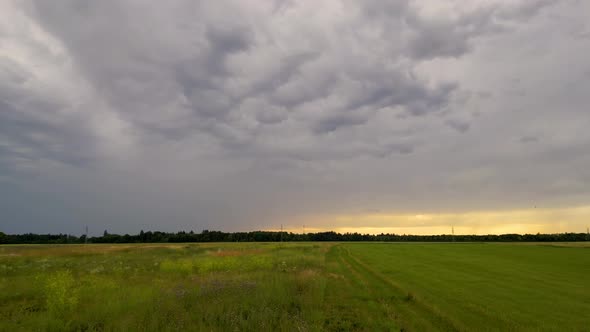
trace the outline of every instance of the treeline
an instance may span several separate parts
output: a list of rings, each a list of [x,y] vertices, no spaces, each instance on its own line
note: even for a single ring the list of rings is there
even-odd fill
[[[111,234],[105,231],[102,236],[95,237],[77,236],[65,234],[5,234],[0,231],[0,244],[69,244],[92,243],[167,243],[190,242],[248,242],[313,241],[371,241],[394,242],[563,242],[590,241],[590,236],[585,233],[533,234],[473,235],[414,235],[384,234],[370,235],[372,234],[324,232],[301,234],[286,232],[256,231],[248,232],[227,232],[203,230],[199,233],[182,231],[174,233],[143,231],[135,235],[123,234],[125,235]]]

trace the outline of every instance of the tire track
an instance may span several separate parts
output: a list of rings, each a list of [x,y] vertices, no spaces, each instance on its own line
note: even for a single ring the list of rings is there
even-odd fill
[[[335,265],[334,272],[339,272],[337,278],[331,280],[332,288],[325,298],[325,307],[326,319],[325,330],[336,331],[393,331],[400,330],[399,326],[396,321],[390,318],[391,314],[391,307],[384,306],[381,300],[379,302],[379,291],[374,287],[373,282],[359,271],[345,258],[345,254],[340,246],[336,246],[331,249],[330,258]]]
[[[418,299],[410,292],[394,281],[390,279],[350,253],[348,249],[341,246],[340,249],[346,255],[342,259],[355,270],[357,275],[366,275],[365,282],[371,278],[373,282],[368,282],[368,284],[380,285],[382,287],[389,289],[389,292],[397,295],[393,301],[389,301],[396,312],[393,317],[402,326],[402,330],[407,331],[415,329],[420,331],[427,330],[458,331],[465,330],[459,323],[452,320],[437,309]]]

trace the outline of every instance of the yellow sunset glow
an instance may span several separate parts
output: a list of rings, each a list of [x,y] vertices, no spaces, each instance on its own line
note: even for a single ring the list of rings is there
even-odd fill
[[[408,214],[380,213],[341,215],[328,215],[308,217],[287,224],[284,230],[299,233],[303,232],[303,227],[297,225],[308,225],[304,231],[312,232],[333,230],[339,232],[354,232],[374,234],[383,233],[410,234],[450,234],[453,226],[455,234],[495,234],[518,233],[545,233],[586,232],[587,225],[590,224],[590,206],[579,206],[568,208],[537,208],[529,209],[494,211],[481,211],[450,213],[416,213]]]

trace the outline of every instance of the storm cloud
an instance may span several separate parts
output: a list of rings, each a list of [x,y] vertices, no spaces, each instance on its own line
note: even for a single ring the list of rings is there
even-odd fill
[[[277,228],[277,224],[296,225],[313,216],[319,228],[331,228],[330,215],[354,215],[383,210],[390,214],[437,213],[521,209],[537,206],[552,208],[586,205],[590,198],[590,102],[590,24],[590,5],[583,1],[516,0],[458,1],[410,0],[382,1],[191,1],[6,1],[0,3],[5,19],[0,21],[0,205],[2,212],[0,230],[7,232],[78,232],[87,224],[96,231],[135,232],[141,229],[182,230],[195,229],[245,230]]]

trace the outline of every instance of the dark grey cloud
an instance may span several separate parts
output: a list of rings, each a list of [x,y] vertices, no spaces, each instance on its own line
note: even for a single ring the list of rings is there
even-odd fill
[[[89,129],[90,125],[87,117],[73,109],[66,97],[59,95],[53,95],[51,91],[46,91],[45,82],[40,82],[39,78],[28,68],[9,59],[3,58],[0,61],[0,166],[5,172],[18,171],[32,167],[42,161],[50,161],[83,167],[88,164],[96,157],[94,144],[96,140],[95,136]]]
[[[84,129],[85,123],[75,117],[63,119],[57,123],[27,114],[20,109],[4,102],[0,102],[0,136],[3,140],[2,153],[3,158],[33,161],[40,159],[47,159],[75,165],[82,166],[93,159],[92,149],[95,138],[87,134]],[[43,109],[40,104],[33,105],[46,113],[49,109]]]
[[[130,16],[123,13],[134,11],[135,5],[120,3],[116,6],[105,4],[93,4],[81,10],[67,3],[55,5],[37,1],[35,15],[47,30],[61,40],[80,67],[89,74],[90,81],[126,119],[142,129],[152,130],[175,139],[188,136],[195,131],[229,125],[228,114],[239,108],[244,101],[251,97],[264,98],[270,107],[282,107],[303,114],[313,111],[314,104],[332,103],[341,105],[323,108],[324,115],[309,126],[315,133],[340,123],[344,126],[369,121],[360,119],[371,114],[337,114],[357,112],[363,113],[362,108],[378,109],[388,107],[403,107],[416,116],[442,108],[455,85],[449,82],[432,88],[427,81],[405,73],[412,70],[411,63],[392,66],[392,62],[399,61],[404,52],[377,54],[359,48],[358,40],[349,40],[335,33],[334,47],[321,49],[311,48],[307,44],[325,45],[313,32],[296,36],[276,34],[270,38],[264,34],[274,33],[275,26],[246,25],[219,15],[218,8],[203,4],[188,6],[186,12],[172,6],[163,10],[150,6],[144,9],[143,16]],[[343,26],[373,24],[357,20],[376,14],[379,3],[364,4],[359,18],[354,16],[343,22],[334,22]],[[256,66],[267,51],[274,54],[263,67],[279,68],[265,77],[264,69],[249,76],[244,76],[244,67]],[[88,20],[83,29],[74,29],[76,22],[83,22],[90,11],[109,13],[110,24],[97,20]],[[391,8],[398,26],[402,25],[408,5],[403,1]],[[150,31],[144,24],[145,20],[164,21],[161,31]],[[371,58],[370,62],[362,63],[362,57],[341,57],[356,48],[359,55]],[[260,13],[245,11],[244,15],[250,20],[261,20]],[[111,50],[106,57],[91,51],[97,48]],[[200,125],[211,117],[222,124]],[[386,43],[388,36],[384,35],[374,42]],[[225,4],[230,13],[240,10]],[[349,9],[353,14],[356,10],[352,5]],[[71,19],[63,20],[65,14]],[[337,121],[328,119],[349,119]]]
[[[468,131],[470,127],[470,123],[468,122],[456,119],[450,119],[446,121],[447,125],[457,131],[461,133],[464,133]]]
[[[536,0],[521,3],[517,2],[506,4],[492,2],[472,9],[462,3],[450,2],[450,10],[456,11],[450,15],[427,15],[423,16],[419,13],[411,13],[407,16],[405,21],[410,28],[410,37],[408,38],[407,53],[411,58],[426,60],[438,57],[460,57],[472,50],[472,39],[486,36],[491,34],[510,31],[514,23],[520,23],[538,14],[539,11],[556,2],[552,0]]]
[[[284,121],[287,117],[286,111],[278,109],[266,108],[257,112],[256,116],[256,120],[263,124],[276,124]]]
[[[574,205],[588,201],[587,160],[579,154],[590,145],[587,117],[590,45],[584,37],[590,10],[586,4],[543,0],[438,1],[434,0],[362,1],[335,0],[316,3],[301,1],[244,1],[92,2],[73,0],[54,2],[30,0],[2,2],[0,9],[10,18],[0,23],[0,185],[1,198],[17,192],[10,201],[11,230],[34,231],[44,213],[61,228],[77,226],[83,220],[126,231],[147,228],[197,228],[249,229],[313,215],[350,213],[371,210],[400,212],[518,208],[533,198],[549,205]],[[44,207],[29,213],[19,212],[29,201]],[[40,189],[55,188],[58,196]],[[31,219],[30,227],[17,224]]]
[[[369,120],[365,117],[357,113],[353,114],[336,114],[325,118],[320,120],[313,129],[314,133],[320,134],[332,132],[336,130],[341,127],[347,126],[360,125],[365,123]]]

